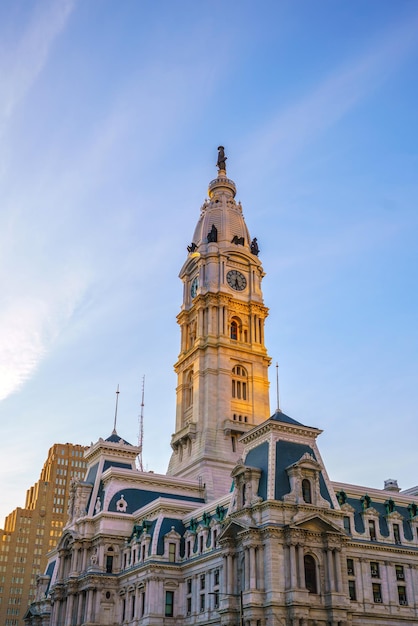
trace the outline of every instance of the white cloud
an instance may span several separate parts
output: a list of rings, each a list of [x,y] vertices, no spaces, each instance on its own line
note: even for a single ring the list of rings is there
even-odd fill
[[[81,301],[86,288],[87,277],[75,274],[61,276],[59,281],[54,282],[50,280],[42,285],[38,284],[36,294],[31,293],[30,284],[20,284],[18,294],[10,276],[10,288],[4,287],[2,309],[0,316],[0,401],[19,389],[36,370],[41,361],[70,320]]]

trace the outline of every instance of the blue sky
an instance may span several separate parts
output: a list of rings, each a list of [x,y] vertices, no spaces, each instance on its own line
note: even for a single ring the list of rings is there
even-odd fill
[[[0,526],[5,515],[24,503],[26,490],[37,480],[49,447],[56,442],[89,444],[112,431],[116,385],[120,385],[118,432],[133,443],[137,442],[142,378],[145,374],[144,466],[163,473],[168,462],[175,415],[175,376],[172,367],[180,350],[176,319],[183,292],[178,276],[210,180],[216,176],[216,147],[223,143],[228,157],[228,175],[235,181],[251,235],[258,237],[265,272],[264,295],[270,310],[265,340],[273,362],[279,361],[281,409],[299,421],[325,430],[318,442],[331,479],[381,488],[385,478],[397,478],[402,489],[417,484],[415,452],[418,429],[418,179],[418,4],[414,1],[356,0],[226,1],[144,0],[36,1],[4,0],[0,5],[0,282],[0,410],[2,429]],[[275,365],[271,369],[272,413],[275,407]]]

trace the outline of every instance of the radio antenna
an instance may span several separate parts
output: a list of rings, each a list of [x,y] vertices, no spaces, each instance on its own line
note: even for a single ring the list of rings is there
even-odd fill
[[[115,412],[114,421],[114,426],[112,434],[117,434],[116,427],[117,420],[118,404],[119,388],[119,384],[117,385],[116,396]]]
[[[141,407],[139,423],[139,429],[138,446],[140,450],[137,459],[137,467],[139,471],[143,472],[142,447],[143,449],[143,430],[144,408],[144,400],[145,378],[145,374],[142,379],[142,392]]]
[[[281,412],[280,406],[279,391],[279,366],[277,361],[276,364],[276,391],[277,407],[276,412]]]

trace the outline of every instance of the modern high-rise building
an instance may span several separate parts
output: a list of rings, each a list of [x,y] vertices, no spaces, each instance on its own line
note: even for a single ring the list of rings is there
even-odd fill
[[[37,575],[46,568],[47,553],[56,546],[67,520],[67,510],[71,481],[81,479],[85,473],[86,463],[83,457],[85,446],[68,444],[54,444],[49,451],[38,481],[27,491],[25,507],[16,509],[5,518],[5,529],[0,531],[0,624],[7,626],[20,626],[24,624],[23,617],[30,602],[34,599]]]
[[[203,203],[180,275],[183,285],[183,302],[178,318],[181,333],[180,352],[175,367],[178,375],[175,430],[171,438],[172,454],[166,476],[138,470],[135,462],[140,450],[114,432],[106,439],[100,438],[85,451],[86,476],[71,488],[68,512],[69,516],[56,549],[52,551],[44,574],[39,577],[36,596],[25,617],[28,626],[238,626],[402,626],[418,624],[418,500],[415,489],[401,493],[395,480],[388,480],[382,490],[331,482],[316,444],[321,431],[285,415],[279,408],[270,415],[267,371],[270,360],[265,346],[264,325],[267,314],[262,292],[263,273],[257,240],[248,233],[241,204],[235,201],[235,183],[227,177],[223,147],[218,148],[218,175],[209,185],[209,198]]]

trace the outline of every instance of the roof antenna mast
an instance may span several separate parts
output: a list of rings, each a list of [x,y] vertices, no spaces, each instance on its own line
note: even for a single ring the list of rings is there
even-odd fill
[[[145,378],[145,374],[142,380],[142,393],[141,408],[139,424],[139,431],[138,446],[140,450],[137,459],[137,467],[139,471],[143,472],[142,447],[143,449],[143,429],[144,407],[144,398]]]
[[[117,434],[116,427],[117,420],[118,404],[119,388],[119,384],[117,385],[116,396],[115,412],[114,421],[114,426],[112,434]]]
[[[277,361],[276,364],[276,389],[277,407],[276,412],[281,412],[280,406],[279,393],[279,366]]]

